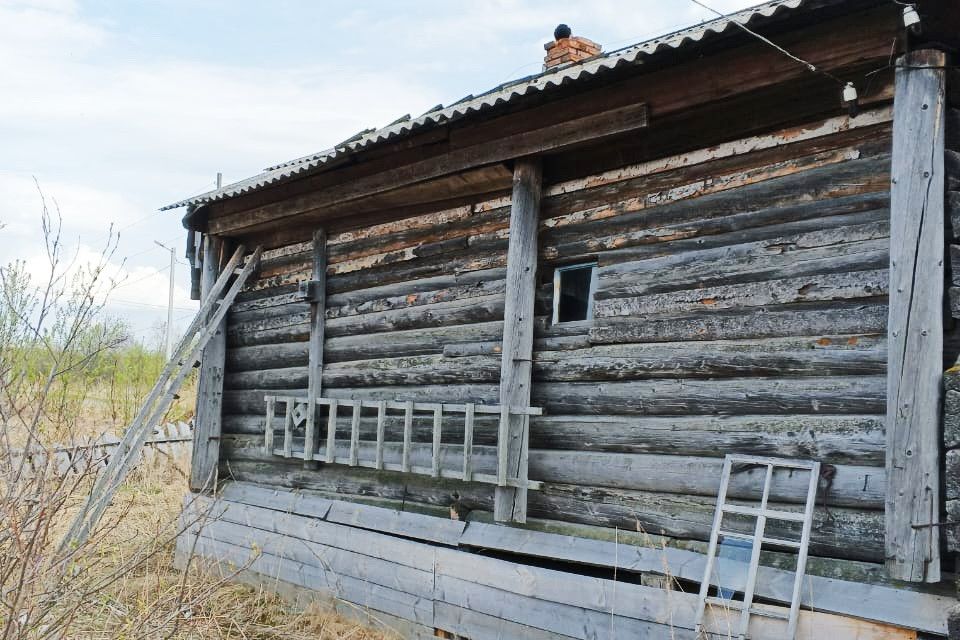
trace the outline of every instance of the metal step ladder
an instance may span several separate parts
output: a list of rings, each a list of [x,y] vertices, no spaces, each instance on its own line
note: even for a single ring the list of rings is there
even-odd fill
[[[734,634],[740,640],[748,640],[751,615],[777,619],[785,621],[784,640],[793,640],[796,634],[802,583],[806,564],[820,469],[820,462],[732,455],[727,455],[723,467],[717,505],[713,522],[704,577],[701,584],[695,622],[697,637],[710,638],[712,632],[706,628],[705,619],[708,606],[726,610],[740,611]],[[774,608],[754,606],[753,601],[761,550],[765,545],[798,550],[798,556],[790,607],[788,614]],[[743,601],[723,597],[718,577],[714,580],[717,584],[719,597],[709,595],[717,560],[718,547],[725,539],[749,544],[750,558],[743,590]],[[774,510],[767,507],[775,471],[779,469],[809,474],[806,502],[802,512]],[[735,468],[764,469],[764,480],[758,506],[733,505],[726,502],[731,475]],[[767,520],[801,523],[801,535],[799,540],[782,539],[765,536]],[[723,523],[725,514],[756,519],[752,534],[724,530]],[[721,635],[725,638],[728,631],[724,629]]]
[[[245,246],[239,245],[233,254],[195,316],[155,385],[125,433],[104,471],[98,475],[90,494],[59,546],[60,555],[69,558],[71,551],[80,547],[86,542],[139,456],[144,444],[170,408],[182,384],[196,364],[204,348],[216,332],[231,305],[251,274],[258,268],[263,247],[258,247],[244,262]]]

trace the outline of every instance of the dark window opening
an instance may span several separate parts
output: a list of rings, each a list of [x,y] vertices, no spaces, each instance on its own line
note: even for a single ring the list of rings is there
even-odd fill
[[[595,264],[589,264],[557,268],[554,277],[554,323],[572,322],[593,319],[593,299],[595,284]]]

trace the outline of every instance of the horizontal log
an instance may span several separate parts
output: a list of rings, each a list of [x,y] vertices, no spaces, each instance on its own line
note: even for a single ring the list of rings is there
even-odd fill
[[[454,254],[426,257],[401,263],[374,267],[356,271],[328,276],[327,283],[327,293],[335,294],[387,284],[434,277],[446,274],[474,271],[482,271],[505,267],[507,240],[498,240],[486,246],[474,248]]]
[[[945,176],[946,188],[951,191],[960,191],[960,151],[956,151],[948,148],[945,152]]]
[[[846,300],[872,298],[887,294],[889,276],[886,269],[875,269],[868,271],[813,275],[731,285],[718,285],[703,288],[625,298],[598,300],[595,304],[595,317],[610,317],[691,311],[706,309],[725,309],[818,301]]]
[[[750,376],[810,376],[872,374],[884,374],[886,369],[886,340],[884,336],[830,336],[803,338],[780,338],[745,340],[606,345],[567,351],[539,351],[534,354],[534,379],[541,382],[627,380],[651,378],[708,378]]]
[[[946,494],[946,500],[955,500],[960,499],[960,449],[955,449],[946,452],[944,472]]]
[[[883,465],[885,457],[883,417],[875,415],[775,416],[592,416],[558,415],[532,417],[530,421],[530,447],[539,449],[660,454],[713,457],[729,450],[748,455],[814,459],[830,464],[846,464]],[[248,415],[227,414],[223,419],[223,433],[263,436],[264,430],[264,411]],[[478,445],[496,444],[497,417],[476,416],[473,441]],[[412,442],[432,442],[432,415],[415,414],[412,426]],[[463,438],[463,418],[457,415],[444,417],[443,438],[449,442],[461,442]],[[404,427],[402,418],[388,413],[384,431],[386,440],[401,440]],[[376,440],[376,418],[365,414],[359,424],[360,439]]]
[[[944,417],[944,435],[943,442],[944,450],[955,449],[960,448],[960,392],[948,388],[945,393],[943,413]]]
[[[327,320],[325,324],[325,334],[331,338],[353,335],[389,332],[491,322],[503,319],[504,294],[498,294],[472,298],[455,300],[422,306],[405,307],[384,311],[354,315]]]
[[[653,453],[701,456],[716,456],[732,451],[747,455],[816,459],[829,464],[853,464],[882,465],[886,456],[883,415],[693,416],[662,417],[658,416],[602,416],[547,415],[530,418],[530,447],[540,449],[586,450],[628,453]],[[230,420],[225,416],[225,429]]]
[[[474,283],[423,292],[401,292],[404,283],[395,287],[389,296],[371,300],[356,304],[336,307],[328,306],[325,316],[331,320],[363,314],[382,312],[404,308],[414,308],[455,301],[472,300],[479,300],[492,295],[502,295],[505,290],[505,281],[501,279],[480,281]]]
[[[505,267],[490,269],[448,274],[397,283],[347,291],[339,293],[327,293],[328,308],[357,306],[374,301],[399,296],[437,291],[501,280],[505,279],[506,271]]]
[[[576,255],[655,242],[741,230],[747,228],[882,208],[888,204],[889,154],[883,154],[878,157],[851,161],[689,199],[648,208],[644,205],[631,212],[631,202],[623,202],[617,215],[578,224],[545,229],[540,245],[547,254]]]
[[[496,340],[502,336],[503,323],[499,321],[476,324],[432,328],[366,335],[336,337],[328,339],[325,344],[324,359],[326,363],[359,360],[366,360],[375,358],[409,356],[441,353],[447,345]]]
[[[535,517],[699,540],[709,539],[716,498],[631,491],[583,486],[546,484],[542,490],[529,492],[529,516]],[[424,508],[457,506],[461,510],[492,511],[494,487],[454,481],[337,466],[316,471],[304,471],[301,465],[237,461],[222,467],[236,480],[312,490],[357,501],[380,499],[402,502],[412,509],[418,504]],[[829,508],[817,507],[811,535],[811,555],[879,562],[883,556],[883,516],[879,512],[836,507]],[[771,523],[768,536],[789,536],[797,533],[781,523]],[[771,509],[780,506],[771,502]]]
[[[231,373],[286,367],[305,367],[308,362],[308,342],[292,342],[276,344],[236,347],[227,350],[226,361],[226,370]]]
[[[640,318],[612,319],[597,322],[588,330],[591,343],[606,344],[651,342],[702,341],[725,339],[765,338],[793,336],[816,336],[832,334],[878,334],[886,332],[888,310],[885,298],[858,302],[808,303],[729,311],[705,311]]]
[[[946,197],[946,211],[947,217],[953,230],[954,238],[960,239],[960,191],[948,191]]]
[[[498,402],[498,385],[493,384],[437,385],[405,387],[399,386],[359,388],[329,388],[324,390],[323,396],[329,398],[360,400],[414,401],[428,403],[470,403],[494,405]],[[224,390],[224,413],[241,414],[257,414],[265,410],[264,395],[277,395],[276,390],[260,389],[248,390]],[[284,390],[284,395],[307,397],[305,388]]]
[[[946,127],[945,131],[946,137],[946,148],[956,151],[960,151],[960,107],[954,105],[946,110]]]
[[[957,526],[945,527],[945,534],[947,549],[953,553],[960,553],[960,527]],[[949,500],[946,502],[947,522],[960,522],[960,500]]]
[[[241,300],[238,294],[238,300],[231,307],[231,313],[240,313],[255,310],[281,306],[302,301],[296,285],[287,285],[285,286],[251,292]],[[253,294],[264,294],[254,296]]]
[[[792,277],[886,268],[889,264],[889,241],[884,222],[868,226],[880,236],[876,239],[855,240],[864,228],[844,227],[836,229],[837,239],[829,246],[812,248],[778,247],[768,241],[701,251],[691,251],[677,256],[615,265],[617,271],[613,274],[609,268],[598,269],[597,299],[635,296],[689,289],[787,278]]]
[[[707,380],[691,379],[598,383],[540,383],[532,389],[532,404],[545,408],[546,414],[603,415],[711,415],[798,414],[870,414],[883,412],[885,408],[885,376],[833,377],[775,378],[742,378]]]
[[[674,456],[573,451],[557,451],[530,449],[530,479],[547,482],[690,495],[715,496],[719,489],[723,460],[715,457]],[[819,501],[824,504],[870,509],[883,509],[885,495],[885,470],[881,467],[834,465],[828,478],[820,482]],[[770,499],[786,503],[805,504],[810,479],[808,474],[784,470],[775,472],[771,487]],[[764,485],[765,468],[734,469],[727,492],[730,497],[758,501]],[[264,452],[262,439],[256,436],[234,436],[224,439],[224,459],[271,462],[273,455]],[[472,458],[476,473],[495,474],[497,457],[495,446],[474,446]],[[452,472],[463,471],[463,446],[459,444],[442,444],[440,455],[440,469]],[[414,443],[411,448],[411,465],[431,468],[432,443]],[[393,439],[385,443],[383,452],[385,464],[400,464],[403,444]],[[376,461],[376,441],[361,440],[358,447],[358,460],[369,465]],[[344,428],[338,435],[336,452],[337,459],[348,460],[350,453],[349,429]],[[302,455],[304,441],[300,437],[294,447],[295,455]]]

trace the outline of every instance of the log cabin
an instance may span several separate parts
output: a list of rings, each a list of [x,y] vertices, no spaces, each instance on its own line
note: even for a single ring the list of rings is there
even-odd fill
[[[955,67],[960,8],[949,0],[777,0],[609,53],[561,24],[548,44],[542,72],[355,136],[325,151],[269,167],[260,175],[166,206],[183,209],[196,292],[204,297],[243,260],[258,262],[202,356],[191,478],[176,563],[205,562],[303,601],[316,598],[408,637],[553,639],[751,637],[919,638],[947,636],[960,540],[960,383],[954,315],[960,317],[960,249],[952,245],[960,227],[960,75]]]

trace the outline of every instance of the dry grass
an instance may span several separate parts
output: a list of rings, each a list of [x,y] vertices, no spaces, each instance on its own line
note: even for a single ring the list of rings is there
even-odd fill
[[[109,576],[138,557],[149,556],[98,594],[95,600],[80,609],[71,623],[67,638],[168,638],[172,639],[221,638],[251,639],[378,640],[395,637],[367,629],[332,612],[318,602],[298,611],[274,594],[230,582],[226,576],[194,566],[185,574],[172,568],[173,557],[172,526],[177,520],[187,488],[180,460],[148,466],[136,472],[127,482],[107,516],[111,529],[100,541],[97,571]]]

